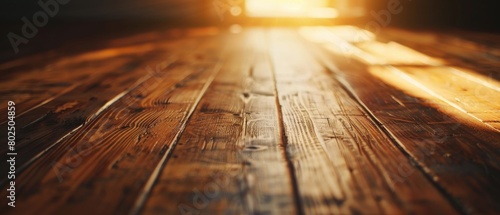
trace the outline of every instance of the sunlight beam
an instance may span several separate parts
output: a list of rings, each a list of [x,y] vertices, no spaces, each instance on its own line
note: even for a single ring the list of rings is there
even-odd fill
[[[246,0],[246,15],[250,17],[294,17],[317,18],[335,18],[339,16],[338,11],[334,8],[329,6],[329,0]]]

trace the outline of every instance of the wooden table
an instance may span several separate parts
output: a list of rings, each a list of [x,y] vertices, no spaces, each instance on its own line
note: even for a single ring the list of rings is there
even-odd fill
[[[376,35],[353,26],[313,27],[244,27],[233,26],[231,30],[213,27],[148,31],[100,42],[100,47],[67,55],[64,46],[47,52],[18,58],[0,64],[2,116],[7,116],[6,102],[12,100],[16,105],[16,208],[11,208],[6,204],[8,163],[1,161],[2,183],[1,214],[500,214],[500,43],[500,36],[482,33],[451,31],[441,32],[386,29]],[[0,153],[3,158],[8,152],[7,144],[0,144]],[[0,132],[0,139],[7,140],[7,132]],[[5,129],[7,120],[3,118],[0,122]]]

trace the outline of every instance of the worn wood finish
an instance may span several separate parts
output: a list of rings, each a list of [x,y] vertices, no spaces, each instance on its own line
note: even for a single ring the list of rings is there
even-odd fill
[[[500,64],[500,44],[489,41],[483,41],[479,39],[472,39],[462,38],[461,34],[425,32],[414,32],[398,29],[389,29],[382,32],[379,36],[382,40],[398,42],[418,50],[427,55],[443,59],[445,64],[453,66],[464,67],[472,70],[476,73],[499,80],[500,80],[500,74],[496,69]],[[488,40],[497,40],[491,35]]]
[[[423,86],[439,95],[448,102],[481,121],[496,129],[500,129],[498,125],[500,118],[500,81],[500,77],[497,69],[499,65],[500,55],[498,43],[490,42],[496,38],[492,35],[482,36],[463,36],[453,36],[446,34],[427,32],[417,34],[412,32],[394,29],[390,29],[382,34],[381,38],[400,42],[416,49],[433,57],[438,57],[442,59],[439,65],[435,66],[423,63],[428,68],[406,66],[399,69],[405,72]],[[473,37],[468,40],[462,37],[468,38]]]
[[[25,64],[14,62],[8,62],[0,65],[3,71],[0,75],[2,87],[0,89],[2,99],[10,99],[16,103],[17,115],[21,116],[34,109],[47,103],[78,86],[82,86],[89,85],[98,80],[105,74],[122,70],[129,70],[134,62],[146,64],[158,64],[153,59],[157,57],[183,46],[180,44],[188,41],[177,40],[176,42],[166,42],[158,41],[156,46],[147,43],[135,44],[133,38],[121,43],[118,47],[113,47],[76,54],[70,55],[55,55],[48,53],[39,54],[24,60]],[[3,114],[6,110],[1,110]],[[5,119],[0,122],[4,123]],[[117,42],[109,42],[113,44]]]
[[[23,213],[62,213],[69,210],[75,213],[88,214],[90,210],[103,214],[116,213],[121,214],[125,213],[132,207],[134,202],[155,166],[156,162],[161,156],[165,147],[174,137],[187,117],[189,109],[205,83],[211,75],[217,61],[211,57],[215,44],[207,42],[197,53],[190,54],[171,65],[167,62],[162,62],[161,71],[145,76],[146,80],[139,80],[139,84],[128,91],[121,92],[94,114],[85,125],[74,134],[54,146],[38,161],[29,167],[24,174],[19,177],[18,181],[25,185],[19,190],[20,196],[24,192],[28,198],[20,202],[20,206],[33,203],[31,207],[24,207]],[[145,160],[140,167],[134,169],[134,161]],[[109,201],[92,198],[96,196],[110,196]],[[112,179],[122,179],[128,176],[136,176],[120,183]],[[118,84],[116,75],[108,81]],[[117,193],[123,194],[122,198],[112,197]],[[63,193],[53,191],[58,190],[65,190]],[[109,189],[113,191],[101,193]],[[129,79],[131,76],[121,76]],[[96,171],[86,171],[90,168]],[[111,172],[101,172],[109,169]],[[36,189],[36,194],[30,195]],[[184,49],[189,52],[189,48]],[[91,153],[97,151],[101,153]],[[57,197],[57,201],[52,200]],[[101,174],[92,174],[97,172]]]
[[[434,93],[452,105],[457,107],[461,111],[474,117],[491,127],[495,127],[494,124],[500,122],[500,85],[495,81],[482,78],[477,78],[460,71],[447,68],[433,68],[395,67],[404,72],[410,77],[421,85],[425,89]]]
[[[330,213],[341,214],[390,214],[409,213],[424,214],[428,213],[449,214],[456,213],[447,201],[422,174],[410,162],[391,141],[370,119],[366,113],[348,94],[336,80],[332,78],[332,74],[314,59],[307,49],[299,41],[292,30],[271,31],[270,45],[276,72],[278,89],[288,143],[288,150],[293,152],[294,167],[297,174],[298,186],[306,214],[326,214]]]
[[[375,36],[352,26],[310,28],[244,28],[240,33],[211,28],[176,29],[140,32],[132,36],[99,41],[98,45],[63,55],[67,49],[61,48],[45,54],[22,58],[0,64],[1,100],[14,100],[18,104],[16,208],[9,208],[3,200],[0,206],[2,214],[341,214],[500,214],[500,207],[496,202],[500,197],[500,127],[497,40],[490,35],[472,33],[454,36],[448,33],[404,31],[390,28]],[[6,196],[6,180],[2,177],[1,195]],[[6,172],[8,163],[0,162],[0,171]],[[0,148],[2,159],[7,149],[3,143]],[[0,127],[5,127],[5,119],[1,119]],[[6,139],[6,133],[0,133],[0,139]]]
[[[58,96],[53,99],[49,97],[48,102],[42,102],[40,106],[30,111],[29,114],[19,114],[17,121],[17,133],[18,137],[16,147],[20,154],[17,164],[21,167],[37,154],[51,146],[55,142],[73,130],[79,127],[92,118],[96,112],[106,104],[109,100],[123,92],[127,88],[121,88],[122,84],[127,84],[124,86],[131,86],[137,79],[130,79],[126,76],[116,76],[125,72],[129,71],[117,68],[119,72],[108,74],[107,78],[93,80],[87,85],[75,88]],[[7,150],[7,145],[2,145],[1,152],[6,154]],[[140,70],[143,68],[135,68],[139,65],[129,66],[129,69],[136,70]],[[97,93],[108,87],[112,88],[104,93]],[[6,164],[0,164],[2,170],[6,169]],[[2,137],[6,137],[3,133]]]
[[[447,62],[426,56],[410,48],[393,43],[383,43],[376,41],[355,44],[355,46],[368,53],[371,57],[370,64],[386,65],[390,65],[393,71],[399,72],[399,78],[409,80],[423,90],[433,95],[438,99],[449,104],[465,113],[470,115],[487,124],[498,122],[500,115],[500,82],[493,80],[492,77],[486,77],[476,74],[472,71],[461,68],[446,66]],[[366,57],[359,60],[366,61]],[[383,54],[388,51],[391,54]]]
[[[0,64],[0,87],[0,99],[13,100],[16,104],[18,116],[25,114],[34,108],[47,103],[77,86],[88,84],[92,81],[98,80],[97,76],[117,70],[127,69],[125,64],[135,62],[145,64],[152,67],[161,63],[154,58],[178,51],[180,47],[189,46],[192,37],[206,36],[218,33],[216,28],[207,27],[195,29],[175,29],[159,30],[110,40],[92,44],[78,52],[68,47],[61,47],[56,51],[52,51],[22,58]],[[6,114],[5,110],[0,110],[0,113]],[[106,44],[105,48],[101,44]],[[1,122],[6,122],[2,118]]]
[[[202,37],[217,33],[217,29],[211,28],[200,28],[198,29],[174,29],[145,33],[129,37],[115,39],[108,41],[109,47],[99,49],[71,55],[59,55],[49,52],[2,64],[2,89],[6,89],[0,96],[6,100],[13,100],[16,104],[17,142],[17,148],[20,152],[17,163],[19,171],[25,168],[27,163],[35,159],[49,147],[61,141],[62,138],[96,116],[110,101],[114,101],[149,76],[156,74],[176,60],[179,54],[190,50],[200,42],[189,37]],[[0,152],[5,153],[8,145],[0,145]],[[1,163],[0,169],[5,170],[7,164]],[[0,137],[5,139],[7,135],[2,133]],[[39,65],[43,65],[44,69],[37,69]],[[6,180],[2,176],[0,185]],[[5,127],[5,119],[0,126]],[[2,112],[7,113],[5,108]]]
[[[375,65],[370,67],[370,61],[364,61],[365,65],[356,60],[348,62],[340,60],[355,53],[359,61],[363,59],[358,56],[367,56],[354,46],[345,46],[344,53],[336,53],[316,50],[317,55],[321,58],[323,63],[336,73],[338,78],[343,84],[363,105],[391,137],[395,139],[403,151],[408,154],[436,185],[461,213],[482,214],[497,213],[500,209],[494,200],[499,198],[500,192],[495,185],[499,183],[499,169],[498,162],[500,133],[483,125],[475,123],[475,119],[465,116],[463,112],[457,111],[450,104],[439,102],[439,98],[428,97],[424,99],[411,95],[417,91],[422,91],[420,87],[407,88],[402,91],[380,81],[388,81],[379,77],[371,75],[370,70],[383,68],[382,73],[393,78],[397,79],[400,72],[392,73],[395,67]],[[413,82],[407,82],[401,85],[413,86]],[[419,96],[430,92],[418,92]],[[400,76],[399,82],[407,81]],[[450,112],[455,115],[449,116]]]
[[[19,70],[7,71],[3,73],[1,94],[2,99],[8,100],[10,99],[16,103],[17,115],[21,116],[40,105],[49,102],[55,98],[73,89],[79,85],[80,81],[84,81],[90,79],[93,74],[101,74],[106,72],[115,70],[122,66],[131,60],[131,58],[123,57],[116,57],[99,62],[85,62],[77,65],[73,68],[67,65],[61,67],[53,68],[50,64],[41,69],[34,69],[25,71]],[[5,114],[5,109],[1,112]],[[6,121],[3,119],[2,124]]]
[[[143,56],[135,59],[122,60],[122,65],[109,71],[97,71],[92,76],[88,82],[84,78],[78,86],[71,89],[54,98],[51,98],[23,114],[22,112],[16,117],[18,140],[17,138],[16,148],[19,154],[17,162],[20,171],[37,158],[49,148],[58,143],[69,133],[78,129],[85,123],[93,119],[112,103],[126,94],[149,76],[156,75],[161,67],[165,67],[174,62],[180,53],[171,52],[167,50],[160,49],[153,52],[149,52],[143,53]],[[0,148],[1,153],[7,153],[7,145],[2,145]],[[7,170],[7,163],[1,163],[0,169]],[[184,50],[189,50],[189,44],[185,43]],[[6,138],[5,134],[0,134],[1,138]],[[5,178],[1,178],[3,183]],[[197,43],[191,43],[192,46]]]
[[[197,109],[188,123],[156,185],[153,190],[144,210],[145,214],[279,214],[296,214],[292,181],[290,177],[280,132],[279,117],[277,111],[274,84],[262,30],[255,30],[229,40],[228,45],[232,48],[222,70],[200,102]]]

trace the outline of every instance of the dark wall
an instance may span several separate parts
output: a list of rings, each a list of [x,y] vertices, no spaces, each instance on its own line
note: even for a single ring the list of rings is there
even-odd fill
[[[195,26],[204,25],[218,19],[213,10],[212,0],[6,0],[0,8],[0,61],[45,50],[50,50],[62,46],[73,46],[78,48],[82,45],[76,41],[95,37],[95,41],[104,41],[104,38],[120,37],[140,31],[153,29],[157,27]],[[47,8],[55,12],[49,16],[38,2],[57,2],[57,9],[52,5]],[[32,19],[38,15],[47,16],[47,20],[41,20],[37,23]]]
[[[62,1],[70,1],[64,5],[60,5],[59,12],[52,19],[131,19],[141,19],[170,18],[185,19],[204,16],[211,8],[208,0],[59,0]],[[0,9],[0,16],[3,20],[14,19],[19,19],[23,16],[31,16],[37,11],[42,10],[38,3],[40,0],[8,0],[9,2],[3,5]],[[43,2],[53,2],[57,0],[41,0]]]
[[[29,53],[42,50],[49,50],[65,42],[70,43],[73,39],[100,36],[107,32],[122,35],[126,32],[150,24],[150,20],[159,20],[162,26],[166,23],[170,25],[199,25],[228,23],[232,22],[225,6],[229,2],[236,2],[241,0],[6,0],[0,8],[0,55],[7,55],[11,57],[19,56],[24,53]],[[499,13],[494,0],[363,0],[369,5],[368,10],[375,14],[388,10],[388,2],[398,1],[403,9],[400,13],[391,15],[389,25],[412,27],[454,27],[492,31],[500,31]],[[25,17],[30,21],[37,12],[44,10],[37,2],[67,2],[67,4],[59,4],[57,13],[50,17],[46,25],[38,28],[38,33],[33,38],[26,36],[22,31],[26,24],[20,18]],[[8,37],[9,32],[27,38],[30,42],[21,44],[19,54],[13,55],[12,39]],[[217,10],[225,12],[223,19],[215,14]],[[369,13],[367,19],[372,20],[376,19]],[[143,22],[146,18],[149,22]]]
[[[91,19],[95,20],[118,19],[161,19],[180,22],[187,20],[202,21],[215,17],[213,1],[221,3],[232,2],[236,0],[63,0],[70,2],[60,6],[59,13],[51,19],[73,20],[77,19],[84,20]],[[403,12],[394,16],[390,24],[395,25],[420,26],[448,26],[474,28],[499,28],[500,24],[496,22],[500,17],[494,0],[364,0],[376,11],[386,9],[388,1],[399,1],[404,8]],[[9,0],[0,7],[0,17],[4,22],[10,20],[17,22],[24,16],[31,18],[33,14],[41,9],[38,4],[39,0]],[[40,0],[44,2],[57,0]]]
[[[390,24],[398,26],[423,27],[454,27],[471,29],[500,30],[500,14],[496,5],[499,4],[494,0],[399,0],[404,8],[402,12],[394,16]],[[369,3],[375,11],[386,9],[388,2],[395,0],[374,0]]]

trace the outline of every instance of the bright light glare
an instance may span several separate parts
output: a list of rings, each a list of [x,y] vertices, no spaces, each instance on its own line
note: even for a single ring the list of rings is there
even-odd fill
[[[365,64],[369,73],[383,81],[413,96],[426,99],[426,103],[434,105],[445,113],[454,115],[461,118],[465,116],[499,131],[500,127],[497,122],[500,117],[500,82],[491,77],[480,74],[474,71],[458,67],[448,66],[445,59],[430,56],[411,48],[395,42],[380,42],[373,33],[353,26],[336,26],[334,27],[303,27],[298,30],[304,38],[312,42],[320,44],[327,50],[349,59],[355,59]]]
[[[338,17],[338,11],[334,8],[328,7],[328,0],[246,0],[246,12],[247,16],[252,17],[297,17],[320,18],[334,18]]]
[[[230,11],[231,15],[235,16],[239,16],[240,15],[242,11],[240,7],[236,6],[232,6],[234,7],[231,7]]]

